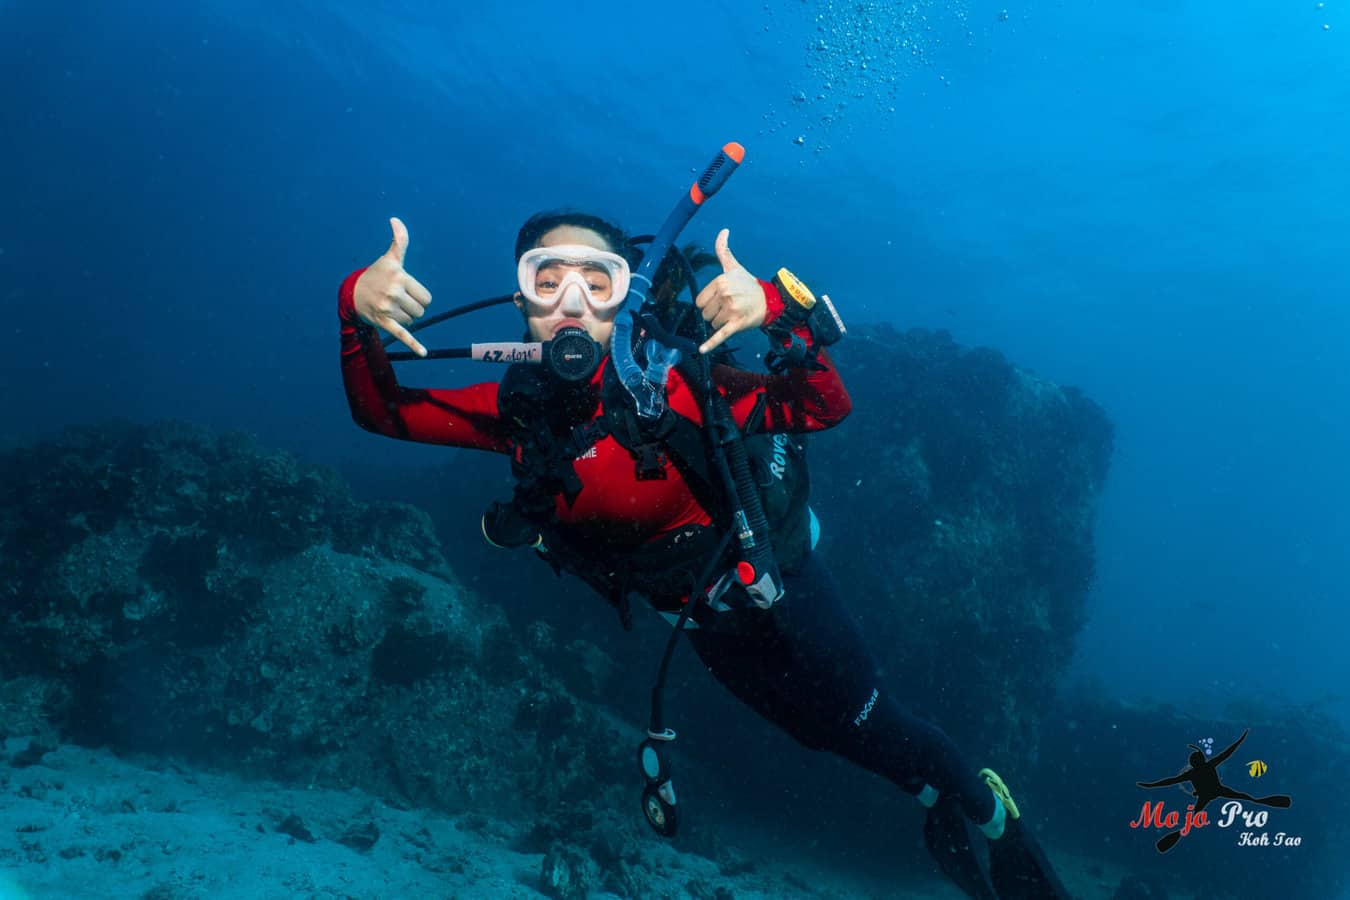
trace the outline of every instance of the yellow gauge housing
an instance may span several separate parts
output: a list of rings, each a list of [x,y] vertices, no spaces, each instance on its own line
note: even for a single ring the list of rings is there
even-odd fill
[[[811,311],[816,303],[816,298],[809,288],[785,267],[779,269],[775,279],[781,291],[790,297],[801,309],[803,313]]]

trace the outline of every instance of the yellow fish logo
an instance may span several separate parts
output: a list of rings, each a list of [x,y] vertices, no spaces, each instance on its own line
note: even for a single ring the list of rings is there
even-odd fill
[[[1268,768],[1267,764],[1260,760],[1254,760],[1247,763],[1249,776],[1255,778],[1259,778],[1267,772]]]

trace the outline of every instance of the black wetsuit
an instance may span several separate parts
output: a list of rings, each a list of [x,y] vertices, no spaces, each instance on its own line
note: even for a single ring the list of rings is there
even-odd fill
[[[712,674],[742,701],[810,749],[831,751],[917,795],[926,783],[948,797],[959,797],[966,815],[977,823],[989,822],[995,811],[993,795],[944,731],[908,713],[879,682],[874,662],[861,634],[841,600],[839,588],[818,554],[812,551],[794,573],[784,575],[785,595],[772,609],[725,612],[704,620],[709,625],[687,632],[691,643]]]

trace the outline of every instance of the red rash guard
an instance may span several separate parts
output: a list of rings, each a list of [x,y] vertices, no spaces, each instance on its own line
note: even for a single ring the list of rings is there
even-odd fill
[[[362,428],[391,438],[510,453],[507,431],[499,420],[497,381],[450,389],[411,388],[400,386],[375,329],[360,320],[354,309],[354,286],[363,269],[346,277],[339,291],[342,373],[353,418]],[[666,460],[666,479],[637,481],[632,456],[611,436],[606,436],[574,463],[584,488],[570,507],[559,495],[556,512],[560,522],[588,526],[621,526],[618,530],[632,534],[637,543],[647,542],[688,524],[708,525],[711,521],[671,462]],[[713,381],[727,399],[737,423],[743,427],[760,394],[766,394],[767,431],[806,432],[822,430],[840,423],[851,410],[851,399],[824,349],[818,354],[823,370],[794,369],[783,375],[765,375],[719,365],[712,370]],[[678,369],[671,369],[666,387],[670,409],[700,424],[703,412]],[[766,325],[783,313],[783,301],[774,285],[761,281],[767,300]],[[794,332],[810,345],[809,329],[799,325]],[[597,389],[604,366],[593,376]]]

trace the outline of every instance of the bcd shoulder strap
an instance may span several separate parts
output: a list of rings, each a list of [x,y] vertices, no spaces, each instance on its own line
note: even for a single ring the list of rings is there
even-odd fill
[[[682,559],[705,558],[731,523],[732,504],[726,497],[710,456],[717,451],[698,423],[669,409],[656,423],[640,421],[611,365],[605,364],[599,401],[602,415],[575,426],[564,436],[555,434],[546,384],[536,371],[509,371],[498,394],[501,418],[511,426],[516,487],[513,504],[539,525],[547,548],[544,557],[556,571],[565,570],[583,579],[616,606],[626,627],[631,627],[631,616],[626,608],[628,591],[668,596],[693,576]],[[637,479],[664,478],[667,458],[676,468],[699,503],[713,518],[714,528],[677,550],[671,546],[651,546],[618,558],[569,541],[553,515],[554,498],[561,494],[570,505],[583,489],[573,462],[610,434],[632,455]],[[780,568],[788,568],[799,560],[808,544],[807,483],[803,443],[798,436],[763,432],[766,397],[761,394],[747,421],[745,441],[770,524]],[[697,360],[685,360],[677,367],[701,410],[705,406]]]
[[[640,480],[665,478],[664,462],[668,459],[684,479],[697,500],[719,525],[726,521],[726,503],[709,460],[711,450],[699,425],[668,408],[656,422],[641,422],[611,365],[603,375],[602,406],[609,433],[635,458],[635,476]]]

